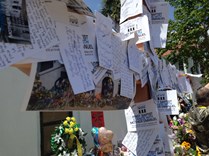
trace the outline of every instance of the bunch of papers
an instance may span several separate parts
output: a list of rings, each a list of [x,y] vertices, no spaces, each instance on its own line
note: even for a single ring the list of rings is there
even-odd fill
[[[0,3],[0,13],[1,17],[0,22],[0,70],[12,65],[17,64],[32,63],[31,71],[29,76],[31,81],[26,98],[25,106],[26,110],[87,110],[98,109],[107,110],[128,108],[135,95],[136,84],[136,80],[141,80],[142,87],[148,82],[150,82],[153,94],[157,90],[166,88],[175,89],[181,92],[186,92],[191,91],[185,77],[179,77],[179,72],[174,65],[168,64],[163,59],[159,59],[155,52],[154,48],[161,48],[165,47],[168,23],[168,3],[163,1],[155,1],[147,0],[144,5],[142,0],[137,1],[133,0],[121,0],[120,32],[114,31],[111,18],[105,16],[98,12],[93,13],[82,0],[18,0],[14,2],[9,0],[5,0]]]

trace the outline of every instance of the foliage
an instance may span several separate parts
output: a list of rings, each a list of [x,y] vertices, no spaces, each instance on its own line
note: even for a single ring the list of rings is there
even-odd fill
[[[169,27],[167,39],[167,45],[165,49],[157,49],[159,56],[163,55],[166,51],[171,50],[171,54],[164,57],[173,64],[180,62],[188,63],[188,58],[192,58],[194,61],[194,68],[196,68],[199,64],[204,77],[206,82],[209,81],[209,61],[208,63],[209,55],[209,22],[208,24],[209,19],[208,15],[209,9],[209,1],[207,0],[166,0],[175,8],[174,15],[175,20],[169,20]]]
[[[52,133],[51,138],[51,148],[55,155],[60,156],[82,156],[85,151],[86,143],[85,138],[84,138],[87,133],[84,133],[82,129],[80,128],[76,122],[76,119],[73,117],[66,117],[66,120],[63,122],[57,127],[55,127],[55,131]]]
[[[117,23],[119,23],[120,19],[120,0],[103,0],[103,7],[101,11],[101,13],[105,15],[105,16],[109,16]]]
[[[188,115],[183,113],[181,113],[178,118],[175,115],[173,118],[170,122],[169,124],[171,129],[172,129],[173,133],[172,139],[174,148],[174,152],[175,156],[183,155],[187,156],[188,155],[196,156],[200,156],[200,154],[196,146],[195,139],[196,138],[194,133],[191,129],[191,125],[188,121]]]

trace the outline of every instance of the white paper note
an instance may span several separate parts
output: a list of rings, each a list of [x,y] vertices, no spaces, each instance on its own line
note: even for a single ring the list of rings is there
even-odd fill
[[[141,82],[141,87],[145,87],[144,86],[148,81],[148,62],[146,57],[144,56],[146,55],[139,55],[141,56],[140,59],[141,57],[140,61],[142,69],[140,74],[141,78],[140,76]]]
[[[30,30],[31,37],[31,41],[33,45],[33,48],[38,51],[43,49],[50,48],[50,47],[58,44],[59,42],[58,36],[57,36],[55,28],[55,24],[51,17],[50,18],[49,13],[43,1],[44,0],[30,0],[25,2],[27,2],[27,8],[28,18]]]
[[[151,20],[152,24],[168,24],[168,20],[169,20],[168,16],[168,12],[169,4],[168,2],[155,2],[157,3],[152,3],[150,4],[151,12],[150,10],[151,14]]]
[[[121,88],[120,95],[123,96],[127,97],[132,99],[134,97],[135,87],[135,82],[133,78],[133,73],[130,69],[129,71],[128,58],[126,50],[126,46],[128,45],[124,44],[122,45],[124,46],[121,50],[121,59],[122,57],[121,66]]]
[[[158,133],[158,129],[156,128],[150,128],[152,129],[140,130],[136,132],[128,132],[123,141],[122,142],[123,146],[124,145],[132,152],[136,155],[139,156],[147,156],[147,155],[153,144]]]
[[[142,54],[142,52],[137,48],[136,43],[136,39],[133,39],[129,41],[128,46],[128,51],[129,67],[130,69],[139,74],[141,74],[142,70],[141,72],[142,69],[141,62],[140,63],[141,59],[140,58]]]
[[[158,91],[157,96],[157,104],[159,112],[163,113],[167,115],[175,115],[179,114],[179,109],[177,95],[177,91],[175,90],[167,90],[165,91]]]
[[[112,70],[113,63],[112,62],[113,57],[112,50],[112,39],[111,41],[112,35],[112,23],[111,19],[108,18],[101,14],[102,13],[96,12],[96,30],[97,44],[98,52],[99,62],[100,66],[110,70]]]
[[[149,151],[147,156],[165,156],[165,153],[162,139],[158,136],[160,135],[157,135],[157,136],[150,150],[151,151]]]
[[[104,68],[99,66],[99,62],[91,62],[87,64],[90,66],[88,66],[92,74],[94,83],[96,86],[98,83],[107,71],[108,70]]]
[[[57,31],[60,36],[61,41],[61,45],[60,47],[61,53],[66,70],[71,84],[73,89],[74,94],[76,94],[92,90],[96,89],[95,88],[92,77],[92,75],[86,61],[85,62],[84,50],[82,46],[82,37],[78,30],[76,30],[76,27],[68,26],[65,25],[61,23],[57,23]]]
[[[120,19],[120,23],[121,23],[130,17],[132,17],[143,13],[142,0],[120,0],[121,4]]]
[[[157,107],[153,100],[152,99],[144,102],[138,103],[136,103],[131,106],[127,109],[125,110],[125,114],[128,131],[134,131],[147,129],[152,128],[157,126],[159,122],[159,118],[158,114]]]
[[[121,24],[120,25],[120,33],[125,36],[122,40],[127,40],[132,38],[130,37],[133,37],[134,32],[137,32],[138,40],[137,42],[140,43],[145,42],[150,40],[150,35],[149,28],[148,19],[147,15],[142,15],[144,16],[137,17],[133,19],[131,19]]]
[[[112,42],[113,58],[113,76],[114,80],[120,79],[121,77],[121,71],[122,73],[121,67],[121,63],[122,59],[121,54],[122,48],[126,48],[127,47],[123,46],[123,44],[127,45],[127,44],[121,41],[120,37],[115,34],[113,34],[112,37]]]

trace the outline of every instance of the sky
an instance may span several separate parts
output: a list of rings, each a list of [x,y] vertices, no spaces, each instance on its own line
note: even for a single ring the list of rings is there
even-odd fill
[[[86,6],[90,6],[89,7],[93,12],[98,11],[100,11],[102,7],[102,0],[84,0],[84,2],[88,5]],[[173,21],[174,17],[173,15],[174,9],[174,8],[170,6],[169,9],[169,19],[172,19]]]
[[[102,0],[84,0],[84,2],[88,5],[86,6],[90,6],[89,7],[93,12],[97,11],[101,11],[100,10],[102,7]]]

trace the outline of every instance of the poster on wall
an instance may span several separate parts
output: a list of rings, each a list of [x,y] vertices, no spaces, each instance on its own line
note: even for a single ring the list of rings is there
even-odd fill
[[[59,63],[58,61],[49,61],[47,62],[41,62],[37,64],[35,71],[32,71],[33,74],[31,78],[31,85],[28,91],[29,93],[26,97],[27,100],[24,105],[24,109],[28,111],[34,111],[69,110],[108,110],[127,109],[132,99],[126,97],[120,96],[120,80],[113,80],[111,71],[107,71],[101,79],[96,86],[95,90],[90,91],[78,94],[75,95],[71,86],[69,79],[68,79],[64,65]]]
[[[144,130],[145,129],[152,128],[158,126],[159,121],[159,117],[156,104],[154,103],[153,99],[142,102],[133,104],[127,109],[125,111],[126,122],[128,131]]]
[[[175,90],[167,90],[165,91],[158,91],[157,96],[157,104],[159,112],[164,113],[166,115],[175,115],[179,114],[179,106],[177,96],[177,91]]]

